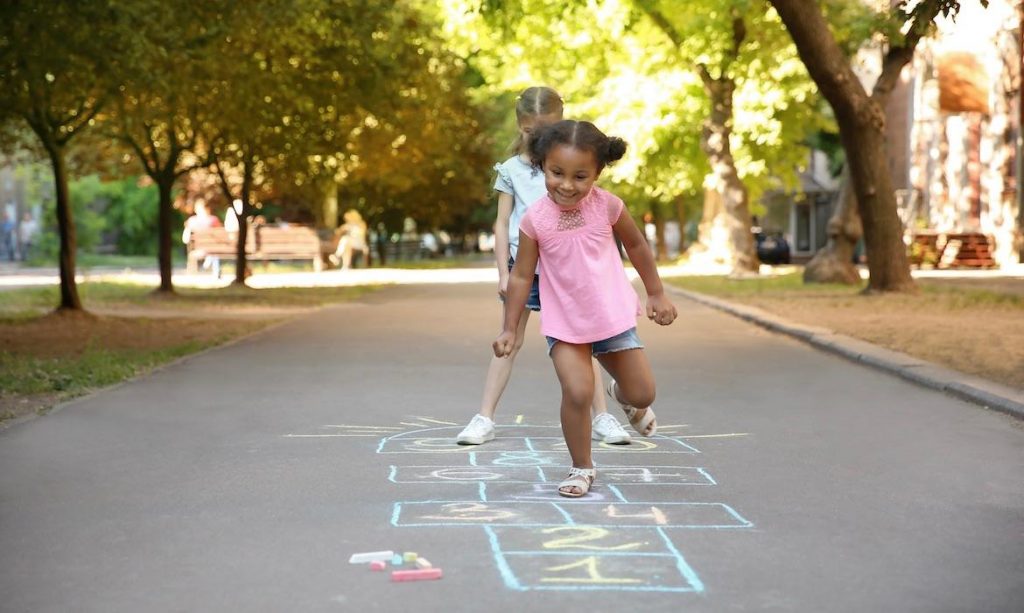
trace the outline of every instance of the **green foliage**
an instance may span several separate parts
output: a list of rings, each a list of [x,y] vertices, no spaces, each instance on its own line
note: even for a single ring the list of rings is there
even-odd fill
[[[468,59],[485,80],[476,95],[506,103],[506,134],[514,132],[510,96],[530,85],[552,84],[567,102],[565,115],[592,120],[608,133],[624,137],[630,146],[627,156],[601,179],[625,195],[635,215],[645,210],[672,209],[677,195],[700,190],[709,166],[700,148],[700,129],[711,110],[697,67],[704,66],[712,77],[731,76],[736,82],[732,148],[738,170],[754,201],[765,189],[797,186],[796,169],[806,161],[805,137],[817,130],[833,128],[829,117],[820,112],[816,91],[778,17],[753,0],[714,1],[710,0],[593,0],[569,2],[558,0],[444,0],[445,32],[452,40],[452,48]],[[737,14],[744,17],[747,35],[735,59],[732,21]],[[651,18],[652,11],[665,17],[665,24]]]
[[[429,226],[453,224],[468,218],[486,195],[489,131],[480,129],[482,118],[465,94],[465,64],[447,51],[429,14],[416,3],[367,3],[344,0],[262,2],[260,11],[244,14],[217,52],[225,73],[214,88],[221,103],[208,117],[213,148],[233,197],[241,197],[246,179],[254,199],[287,203],[291,210],[297,201],[314,210],[329,194],[338,193],[342,210],[355,206],[372,222],[383,221],[396,228],[407,215]],[[246,75],[245,79],[232,78],[237,71]],[[262,32],[276,33],[269,41]]]
[[[146,185],[137,177],[105,182],[97,175],[90,175],[71,182],[70,191],[73,206],[78,248],[84,252],[94,251],[98,245],[105,242],[115,246],[118,253],[125,255],[151,255],[156,253],[157,217],[157,195],[155,185]],[[43,231],[39,239],[37,254],[40,259],[51,259],[56,257],[58,248],[55,210],[51,207],[44,210]],[[181,215],[176,213],[178,218],[173,226],[180,230],[183,222]]]

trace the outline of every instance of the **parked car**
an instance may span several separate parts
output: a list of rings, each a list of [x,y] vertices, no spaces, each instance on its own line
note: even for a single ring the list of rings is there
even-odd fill
[[[790,246],[784,235],[780,232],[766,232],[758,228],[754,232],[757,256],[762,263],[774,265],[783,264],[789,264],[791,260],[791,253]]]

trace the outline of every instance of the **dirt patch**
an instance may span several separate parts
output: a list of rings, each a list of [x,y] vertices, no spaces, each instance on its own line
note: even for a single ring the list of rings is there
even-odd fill
[[[222,338],[229,338],[261,328],[271,320],[246,318],[241,320],[161,317],[155,318],[103,316],[68,316],[53,314],[21,322],[0,322],[0,344],[7,352],[38,357],[59,357],[80,355],[87,347],[100,347],[110,351],[132,350],[139,351],[156,350],[197,341],[204,343]]]
[[[1024,278],[962,277],[920,279],[915,294],[863,294],[859,288],[837,285],[804,284],[798,271],[786,274],[754,276],[747,278],[684,276],[667,279],[675,285],[735,302],[754,306],[797,323],[822,327],[931,362],[1018,388],[1024,388]]]
[[[52,313],[46,316],[27,319],[0,320],[0,368],[9,371],[0,375],[0,426],[25,415],[44,412],[57,403],[144,372],[179,357],[254,332],[280,320],[280,317],[200,318],[191,313],[184,317],[128,317],[82,313]]]
[[[979,306],[964,308],[951,308],[946,298],[924,295],[913,297],[891,296],[860,296],[842,299],[824,298],[747,297],[737,300],[803,324],[823,327],[885,347],[964,372],[1016,387],[1024,389],[1024,311],[1019,309]]]
[[[51,408],[61,400],[62,394],[52,392],[50,393],[19,395],[0,393],[0,430],[7,423],[29,414],[43,414]]]

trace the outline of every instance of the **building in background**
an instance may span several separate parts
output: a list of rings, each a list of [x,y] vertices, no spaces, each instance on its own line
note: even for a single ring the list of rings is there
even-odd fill
[[[963,3],[957,20],[939,19],[936,36],[921,40],[913,61],[904,71],[899,86],[894,90],[887,113],[889,160],[901,210],[910,238],[921,244],[936,246],[943,261],[939,265],[1006,266],[1023,261],[1020,178],[1021,98],[1021,1],[992,0],[986,9],[978,3]],[[986,244],[968,247],[971,242],[979,240]]]

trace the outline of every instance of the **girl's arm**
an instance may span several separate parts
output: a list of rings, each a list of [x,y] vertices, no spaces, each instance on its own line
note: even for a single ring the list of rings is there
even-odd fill
[[[645,238],[628,212],[625,207],[613,227],[616,236],[622,243],[630,260],[643,282],[648,296],[646,311],[647,317],[661,325],[670,325],[677,315],[676,308],[666,296],[652,253]]]
[[[509,279],[508,261],[510,256],[509,222],[514,205],[514,195],[498,191],[498,209],[494,225],[495,243],[494,250],[499,276],[499,295],[504,298],[506,296]]]
[[[516,260],[508,284],[508,293],[505,304],[505,318],[502,332],[493,344],[494,353],[498,357],[505,357],[511,353],[519,324],[522,315],[531,289],[538,261],[538,249],[536,241],[524,233],[520,233],[520,240]]]

